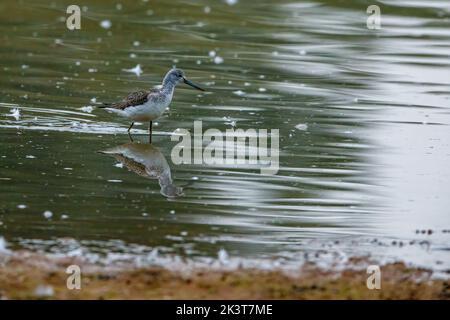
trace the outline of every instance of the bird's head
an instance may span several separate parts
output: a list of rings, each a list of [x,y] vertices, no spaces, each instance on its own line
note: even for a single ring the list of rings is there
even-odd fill
[[[170,84],[176,85],[179,83],[183,82],[191,86],[192,87],[202,91],[206,91],[205,90],[192,82],[190,80],[186,79],[185,74],[183,70],[174,68],[169,71],[166,75],[163,82],[163,86],[165,84],[171,83]]]

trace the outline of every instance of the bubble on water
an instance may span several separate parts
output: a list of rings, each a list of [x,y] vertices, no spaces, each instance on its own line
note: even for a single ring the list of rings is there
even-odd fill
[[[26,209],[27,207],[28,206],[24,204],[21,204],[17,205],[17,208],[20,209]]]
[[[211,8],[209,6],[205,6],[204,9],[204,13],[209,14],[211,12]]]
[[[223,58],[219,56],[215,56],[214,59],[214,63],[216,64],[220,64],[224,62],[224,59]]]
[[[246,83],[245,81],[244,86],[251,86],[251,83],[247,82]]]
[[[122,4],[118,3],[117,5],[116,3],[116,9],[120,11],[120,9],[121,11],[123,7]]]
[[[170,210],[169,214],[170,213],[171,214],[175,214],[175,210]]]
[[[123,163],[116,163],[114,166],[118,168],[123,168]]]
[[[112,24],[110,20],[103,20],[102,22],[101,20],[100,26],[105,29],[107,29],[111,28]]]
[[[260,92],[266,92],[267,90],[268,89],[262,87],[257,90]]]
[[[54,295],[54,290],[52,286],[46,285],[40,285],[36,287],[33,294],[39,297],[50,297]]]
[[[62,218],[64,220],[69,218],[69,216],[65,214],[62,214],[61,216],[61,220]]]
[[[180,234],[182,236],[187,236],[188,234],[188,232],[186,231],[181,231]]]
[[[94,97],[90,99],[91,104],[92,103],[96,103],[97,102],[97,98],[95,97]]]
[[[306,55],[307,51],[306,53],[306,50],[302,50],[298,53],[301,55]]]
[[[306,124],[298,124],[294,127],[297,129],[302,131],[306,131],[308,129],[308,125]]]
[[[196,63],[198,65],[200,65],[202,63],[201,60],[197,60]]]
[[[225,0],[225,2],[229,5],[234,5],[239,2],[238,1],[238,0]]]
[[[116,179],[111,179],[106,181],[109,181],[107,182],[116,183],[122,183],[122,180]]]
[[[194,176],[190,179],[193,180],[198,180],[200,179],[196,176]]]
[[[26,155],[26,158],[29,159],[35,159],[36,157],[32,155]]]
[[[140,42],[138,41],[134,41],[133,44],[133,46],[137,46],[136,47],[140,46]]]
[[[146,212],[142,213],[142,216],[147,217],[148,215],[148,213],[144,213]]]
[[[98,70],[95,68],[89,68],[88,71],[90,73],[96,73]]]
[[[134,59],[135,58],[138,56],[134,53],[130,53],[129,57]]]
[[[29,65],[24,64],[20,66],[22,67],[20,68],[24,69],[28,69],[29,67]]]
[[[53,213],[51,211],[47,210],[43,213],[43,216],[47,219],[51,219],[53,215]]]
[[[209,51],[209,56],[211,57],[215,57],[216,56],[216,52],[214,50],[210,50],[212,51]]]
[[[139,77],[143,72],[142,68],[141,68],[140,64],[137,64],[134,68],[128,69],[122,69],[123,71],[133,73],[137,76]]]

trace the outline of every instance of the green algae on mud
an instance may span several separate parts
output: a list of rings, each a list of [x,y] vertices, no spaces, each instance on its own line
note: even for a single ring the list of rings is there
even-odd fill
[[[294,272],[284,272],[280,270],[267,271],[254,269],[240,268],[233,270],[212,270],[204,268],[174,271],[158,267],[137,268],[130,266],[104,267],[82,261],[76,258],[54,258],[25,251],[0,256],[0,299],[224,299],[400,299],[450,299],[450,284],[448,280],[434,279],[430,270],[408,267],[402,263],[392,263],[381,266],[382,274],[382,285],[380,290],[369,290],[366,285],[367,275],[365,270],[357,266],[369,262],[367,258],[350,259],[348,267],[341,270],[323,269],[311,263],[305,265]],[[66,268],[74,263],[80,265],[82,272],[82,284],[80,290],[69,290],[66,285],[67,279]]]

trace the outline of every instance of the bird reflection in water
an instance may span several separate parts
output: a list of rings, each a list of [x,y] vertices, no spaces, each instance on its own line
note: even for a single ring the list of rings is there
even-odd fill
[[[171,170],[165,157],[158,148],[150,144],[146,144],[130,142],[126,144],[111,148],[100,152],[100,153],[110,155],[125,166],[129,170],[143,177],[153,179],[158,179],[161,189],[160,191],[163,196],[172,198],[183,195],[183,188],[176,186],[173,182],[171,175]]]

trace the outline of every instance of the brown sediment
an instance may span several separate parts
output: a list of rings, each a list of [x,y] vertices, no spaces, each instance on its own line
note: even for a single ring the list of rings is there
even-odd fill
[[[450,281],[430,278],[432,274],[429,270],[408,267],[402,263],[392,263],[381,266],[381,290],[369,290],[366,285],[367,278],[366,269],[351,267],[370,263],[366,258],[352,259],[347,269],[339,271],[322,269],[312,264],[305,265],[294,272],[287,273],[279,270],[266,271],[254,269],[221,270],[197,269],[189,272],[173,271],[161,268],[134,268],[130,266],[114,267],[103,267],[71,258],[50,258],[42,255],[26,252],[17,254],[0,256],[0,298],[7,299],[220,299],[450,299]],[[67,280],[66,267],[77,263],[81,268],[81,290],[69,290],[66,285]],[[42,295],[35,289],[44,286],[51,289],[50,295]]]

